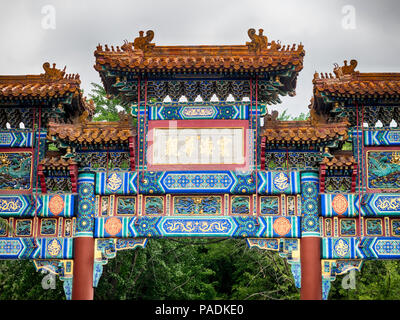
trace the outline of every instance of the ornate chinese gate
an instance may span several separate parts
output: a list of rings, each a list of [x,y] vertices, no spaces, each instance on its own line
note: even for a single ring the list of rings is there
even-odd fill
[[[297,77],[303,66],[303,45],[287,46],[267,39],[262,30],[249,29],[250,42],[245,45],[227,46],[155,46],[152,31],[143,32],[131,43],[126,41],[121,47],[98,46],[95,52],[97,70],[108,94],[120,97],[131,109],[131,115],[122,115],[119,122],[91,122],[94,106],[81,96],[79,75],[68,75],[45,62],[43,74],[36,76],[0,76],[0,180],[0,216],[6,219],[11,227],[0,229],[0,259],[32,259],[37,269],[44,269],[60,276],[68,299],[92,299],[104,265],[120,251],[145,246],[149,238],[170,237],[232,237],[245,239],[250,247],[276,251],[288,260],[302,299],[326,299],[335,276],[361,267],[363,259],[397,259],[400,255],[400,193],[400,132],[389,127],[392,119],[399,123],[400,76],[396,74],[368,74],[355,71],[356,60],[334,68],[335,75],[315,75],[309,119],[304,121],[279,121],[277,112],[268,112],[268,105],[280,103],[280,96],[294,95]],[[352,151],[342,151],[345,142],[352,144]],[[374,128],[379,119],[383,124],[382,128]]]

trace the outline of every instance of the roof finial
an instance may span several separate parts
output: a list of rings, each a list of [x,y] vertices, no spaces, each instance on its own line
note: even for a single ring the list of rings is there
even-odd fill
[[[59,80],[63,78],[65,74],[66,66],[65,66],[63,70],[57,69],[56,70],[55,66],[57,64],[53,63],[53,67],[51,69],[50,64],[49,62],[45,62],[43,65],[43,70],[44,68],[45,72],[43,75],[45,79],[50,80]]]
[[[267,48],[268,43],[268,39],[267,38],[263,33],[263,29],[259,29],[259,33],[257,36],[255,29],[252,28],[248,30],[248,34],[249,38],[253,41],[250,42],[246,42],[246,44],[250,50],[257,52]]]
[[[356,72],[354,71],[358,63],[357,60],[353,59],[350,61],[350,65],[347,64],[347,60],[344,60],[344,65],[341,67],[339,67],[337,63],[334,64],[334,68],[333,72],[335,73],[336,77],[340,78],[341,77],[345,75],[350,75]]]
[[[144,31],[139,31],[139,37],[135,38],[134,42],[133,43],[134,49],[137,50],[139,49],[145,52],[151,51],[155,45],[154,43],[150,43],[154,37],[154,31],[150,30],[149,29],[146,33],[146,36],[142,35],[144,34]]]

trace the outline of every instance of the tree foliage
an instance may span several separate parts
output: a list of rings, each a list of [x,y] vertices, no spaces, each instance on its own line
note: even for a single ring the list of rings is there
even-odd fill
[[[122,104],[120,98],[110,97],[108,96],[103,86],[99,84],[95,83],[91,83],[93,88],[91,89],[92,93],[89,94],[90,99],[94,101],[96,107],[95,114],[93,118],[94,121],[118,121],[120,116],[119,117],[119,112],[130,113],[129,107]]]
[[[277,119],[281,121],[303,121],[309,118],[310,114],[309,112],[305,113],[301,113],[297,116],[290,115],[287,110],[286,108],[278,117]]]
[[[209,239],[150,239],[146,248],[118,252],[117,257],[104,266],[103,274],[95,291],[95,300],[164,300],[168,299],[175,300],[231,299],[236,300],[273,300],[278,299],[299,300],[299,290],[295,287],[289,264],[276,253],[257,249],[249,249],[244,240],[230,239],[219,240]],[[400,287],[400,262],[396,260],[373,260],[364,262],[361,272],[357,272],[356,290],[344,290],[341,285],[342,276],[338,276],[332,284],[329,300],[398,300]],[[0,300],[54,300],[65,299],[61,281],[57,280],[55,290],[45,290],[40,286],[44,275],[35,271],[32,261],[0,261]]]
[[[300,295],[296,288],[287,262],[276,254],[256,249],[249,250],[244,240],[225,239],[221,240],[194,239],[150,239],[145,249],[140,249],[133,251],[119,252],[117,258],[109,262],[104,269],[103,275],[95,294],[95,299],[104,299],[108,300],[121,299],[199,300],[232,299],[238,300],[247,299],[297,299]]]
[[[341,282],[344,276],[338,276],[331,289],[329,299],[336,300],[399,300],[400,284],[400,261],[396,260],[366,260],[363,264],[361,271],[356,273],[356,289],[350,290],[342,289]]]

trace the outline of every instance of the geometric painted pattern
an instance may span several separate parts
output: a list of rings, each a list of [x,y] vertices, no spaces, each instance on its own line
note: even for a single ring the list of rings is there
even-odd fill
[[[368,237],[360,238],[353,237],[349,238],[322,238],[322,258],[325,259],[400,259],[400,239],[392,237]]]
[[[55,216],[64,217],[71,217],[74,215],[75,201],[78,198],[72,194],[57,194],[55,195],[40,195],[39,200],[41,205],[37,215],[41,217],[57,217]]]
[[[94,237],[99,238],[115,237],[122,238],[151,237],[228,237],[245,238],[249,237],[268,238],[276,238],[280,237],[293,238],[298,238],[301,236],[300,223],[301,217],[253,217],[242,216],[238,217],[230,216],[201,216],[189,217],[191,216],[173,217],[166,216],[160,217],[145,217],[99,217],[95,219],[95,226]]]
[[[302,172],[301,174],[302,196],[301,194],[302,210],[302,237],[320,237],[320,229],[318,211],[318,201],[319,179],[317,172]]]
[[[248,120],[248,111],[249,105],[245,104],[241,105],[237,104],[231,104],[224,102],[216,102],[205,105],[202,103],[191,102],[187,103],[174,102],[170,103],[162,102],[164,103],[155,103],[148,107],[148,120],[176,120],[199,119],[235,119]]]
[[[135,172],[114,171],[109,173],[106,179],[106,172],[97,172],[96,177],[96,194],[104,195],[115,194],[127,195],[132,194],[136,194],[137,190],[136,179],[137,173]]]
[[[144,194],[186,193],[218,193],[247,194],[255,192],[255,172],[215,171],[156,171],[158,172],[145,171],[144,175],[140,171],[139,178],[139,193]],[[108,178],[106,181],[106,172],[96,172],[96,194],[106,195],[113,194],[122,194],[127,195],[132,194],[136,194],[137,185],[136,172],[123,172],[115,171],[108,174]]]
[[[263,171],[258,171],[258,194],[297,194],[301,192],[300,177],[300,172],[296,171],[287,172],[279,171],[281,172]]]
[[[0,131],[0,147],[32,147],[33,140],[32,137],[32,132],[27,132],[15,131],[11,130],[9,131]]]
[[[365,145],[368,146],[378,146],[382,145],[389,146],[400,145],[400,130],[392,128],[389,129],[391,130],[368,130],[364,131],[364,137]]]
[[[147,171],[139,173],[139,194],[194,193],[203,193],[207,194],[212,193],[247,194],[255,193],[255,171],[248,172],[228,171]],[[137,185],[136,172],[114,172],[109,174],[108,185],[108,189],[105,177],[106,173],[100,171],[96,175],[96,194],[136,194]]]
[[[89,173],[83,173],[78,176],[78,205],[76,225],[76,237],[87,236],[93,236],[93,218],[95,214],[95,193],[94,195],[95,174]]]
[[[355,217],[359,216],[368,217],[395,217],[400,216],[400,194],[372,193],[362,194],[361,209],[359,211],[359,195],[355,193],[349,194],[341,194],[320,194],[321,212],[321,216],[328,217],[338,216],[347,217]]]
[[[209,172],[204,172],[188,173],[182,174],[182,172],[167,172],[161,180],[161,184],[163,185],[167,193],[186,192],[194,193],[205,192],[218,192],[222,193],[227,191],[231,189],[235,181],[230,172],[216,172],[212,174]]]
[[[322,238],[322,244],[321,242],[322,252],[322,259],[357,259],[356,244],[356,239],[352,237],[353,238],[337,238],[331,237],[333,238]]]
[[[358,211],[355,206],[356,201],[354,200],[359,196],[354,193],[350,194],[333,194],[323,193],[325,194],[320,194],[321,216],[326,217],[340,216],[345,217],[355,217],[359,215]]]
[[[0,238],[0,259],[69,259],[73,258],[73,238],[61,238]]]
[[[75,202],[76,196],[72,194],[59,194],[53,195],[45,194],[33,195],[0,195],[0,217],[31,217],[35,216],[35,210],[36,209],[38,217],[72,217],[74,214]],[[37,197],[37,203],[35,209],[35,201]]]

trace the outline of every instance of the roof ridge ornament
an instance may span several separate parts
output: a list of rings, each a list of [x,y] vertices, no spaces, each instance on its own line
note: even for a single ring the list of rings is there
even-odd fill
[[[268,38],[264,35],[263,34],[264,29],[259,29],[259,33],[257,36],[256,31],[253,27],[248,30],[248,34],[249,38],[253,41],[249,42],[246,42],[246,44],[251,51],[259,52],[262,50],[267,48],[268,44]]]
[[[272,110],[271,113],[266,112],[268,113],[264,116],[264,127],[270,127],[278,124],[279,120],[278,121],[279,112],[276,110]]]
[[[146,32],[146,36],[143,35],[145,31],[139,31],[139,37],[135,38],[133,44],[134,49],[137,50],[141,50],[144,52],[151,52],[155,45],[154,43],[149,43],[153,40],[154,36],[154,32],[153,30],[149,30],[147,31]]]
[[[350,65],[347,65],[347,60],[344,60],[344,65],[340,67],[339,66],[336,62],[334,65],[334,69],[333,71],[338,79],[346,75],[351,75],[357,72],[355,71],[354,71],[357,66],[358,63],[357,60],[353,59],[350,61]]]
[[[44,79],[49,80],[59,80],[64,78],[65,74],[66,67],[65,65],[63,70],[62,70],[55,68],[56,64],[57,63],[53,63],[53,67],[51,68],[49,62],[45,62],[43,65],[43,69],[45,70],[45,73],[41,75],[43,75]]]

